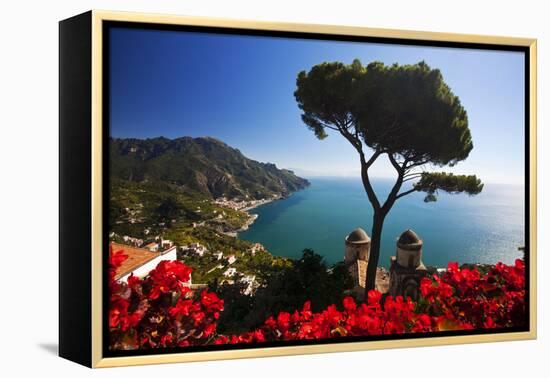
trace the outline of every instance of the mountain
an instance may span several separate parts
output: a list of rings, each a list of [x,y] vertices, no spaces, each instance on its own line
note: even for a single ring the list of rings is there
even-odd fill
[[[177,185],[186,189],[206,194],[214,198],[225,196],[231,198],[249,198],[258,199],[276,195],[287,195],[294,191],[307,187],[309,183],[306,179],[296,176],[291,170],[279,169],[274,164],[258,162],[247,158],[237,149],[231,147],[223,142],[211,137],[184,137],[173,139],[159,137],[150,139],[110,139],[110,174],[112,178],[133,182],[148,182],[159,181]]]

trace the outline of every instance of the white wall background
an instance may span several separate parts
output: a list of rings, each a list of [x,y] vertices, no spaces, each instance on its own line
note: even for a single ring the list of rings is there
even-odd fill
[[[549,79],[550,51],[550,29],[544,1],[471,0],[453,1],[419,1],[402,0],[380,1],[218,0],[103,0],[39,1],[13,0],[1,2],[0,43],[0,155],[2,179],[0,187],[0,233],[3,246],[0,279],[0,374],[5,377],[44,375],[59,377],[99,376],[109,377],[127,374],[136,377],[166,376],[175,377],[242,376],[282,377],[319,376],[390,376],[394,375],[448,377],[481,376],[541,376],[548,372],[550,349],[547,306],[549,279],[547,274],[549,242],[550,208],[548,198],[550,149],[545,149],[549,141],[548,121],[550,96]],[[92,8],[310,23],[322,23],[449,32],[535,37],[539,39],[539,228],[539,339],[535,341],[392,350],[156,366],[91,371],[57,357],[57,229],[58,161],[57,107],[58,21]],[[31,254],[19,254],[13,240],[24,240],[33,246]]]

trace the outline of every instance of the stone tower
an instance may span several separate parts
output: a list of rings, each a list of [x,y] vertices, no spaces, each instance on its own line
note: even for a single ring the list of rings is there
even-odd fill
[[[423,242],[414,231],[409,229],[402,233],[397,242],[396,256],[392,256],[390,262],[390,286],[389,295],[396,296],[410,297],[415,301],[418,297],[420,284],[420,280],[427,275],[428,272],[422,261],[422,250]]]
[[[345,239],[345,249],[344,262],[349,271],[354,283],[354,287],[353,290],[359,300],[363,300],[365,296],[366,278],[368,261],[370,253],[371,240],[367,233],[362,228],[355,228]]]

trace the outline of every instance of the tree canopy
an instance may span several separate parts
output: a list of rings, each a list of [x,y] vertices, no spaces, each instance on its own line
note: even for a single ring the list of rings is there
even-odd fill
[[[358,59],[348,65],[338,62],[327,62],[316,65],[308,72],[303,71],[298,74],[295,96],[299,107],[303,112],[302,119],[320,140],[328,137],[327,129],[338,131],[343,136],[359,151],[364,166],[368,169],[380,154],[387,154],[392,164],[403,177],[403,182],[421,177],[421,173],[413,173],[414,168],[426,164],[437,166],[452,166],[468,157],[473,148],[467,113],[460,101],[445,82],[440,70],[431,68],[424,62],[406,65],[386,65],[380,62],[373,62],[364,67]],[[433,176],[429,182],[430,190],[425,190],[429,177],[426,172],[422,181],[413,186],[413,190],[426,191],[431,199],[437,192],[435,186],[441,182],[440,190],[462,192],[477,194],[483,187],[479,181],[477,186],[472,184],[478,179],[474,176]],[[363,146],[370,147],[375,153],[367,159]],[[454,179],[455,186],[448,185]]]
[[[221,314],[219,325],[221,330],[234,332],[253,329],[263,323],[267,317],[273,316],[282,311],[291,311],[302,306],[307,301],[311,301],[312,311],[320,311],[332,304],[340,302],[351,290],[353,286],[352,282],[343,263],[337,263],[329,268],[322,256],[309,249],[304,249],[300,259],[292,260],[290,265],[273,269],[264,279],[264,283],[256,292],[255,296],[242,296],[242,289],[237,284],[231,285],[224,284],[215,289],[224,301],[225,305],[224,313]]]
[[[459,100],[444,81],[441,72],[437,69],[432,69],[424,62],[411,65],[401,65],[395,64],[387,66],[380,62],[374,62],[365,67],[357,59],[349,66],[339,62],[323,63],[315,66],[308,72],[299,72],[295,94],[299,106],[303,111],[302,119],[319,139],[327,137],[326,128],[349,132],[351,137],[359,137],[368,147],[393,154],[397,154],[414,163],[428,162],[438,165],[452,165],[467,158],[473,146],[466,112]]]
[[[386,65],[380,62],[373,62],[364,67],[357,58],[349,65],[339,62],[326,62],[314,66],[308,71],[298,73],[295,97],[302,114],[302,120],[318,139],[325,139],[328,135],[327,130],[337,131],[357,150],[360,160],[362,182],[369,200],[373,208],[372,243],[367,275],[367,289],[373,289],[379,255],[381,235],[385,217],[398,199],[417,191],[426,192],[425,202],[435,201],[439,190],[454,193],[478,194],[483,188],[483,183],[474,175],[468,176],[428,172],[420,168],[428,164],[436,167],[453,166],[468,157],[473,148],[467,113],[460,101],[445,82],[440,71],[429,67],[425,62],[403,65]],[[397,178],[386,199],[381,202],[374,190],[369,174],[369,169],[376,160],[385,154],[395,171]],[[405,183],[410,181],[414,183],[402,191]]]
[[[484,185],[475,175],[453,175],[452,173],[436,172],[423,172],[420,177],[419,181],[413,185],[413,190],[426,192],[425,202],[432,202],[436,200],[435,194],[436,194],[438,190],[443,190],[446,192],[455,194],[464,192],[471,195],[479,194],[482,190]]]

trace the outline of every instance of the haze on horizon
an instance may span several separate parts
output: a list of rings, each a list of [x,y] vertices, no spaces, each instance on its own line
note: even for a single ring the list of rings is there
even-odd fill
[[[357,57],[364,64],[377,60],[389,64],[396,62],[400,64],[416,63],[423,60],[433,68],[439,68],[448,84],[467,110],[474,148],[468,159],[453,167],[433,168],[460,174],[475,174],[486,183],[503,183],[523,185],[525,160],[524,110],[524,58],[522,53],[487,50],[458,49],[365,43],[292,39],[114,28],[111,32],[110,49],[110,131],[112,137],[135,138],[198,136],[212,136],[238,149],[247,157],[258,161],[275,163],[279,168],[286,168],[306,177],[359,177],[359,163],[356,151],[339,135],[329,132],[329,137],[321,141],[303,124],[294,94],[297,73],[325,61],[341,61],[348,64]],[[372,177],[394,177],[393,168],[382,158],[372,169]]]

